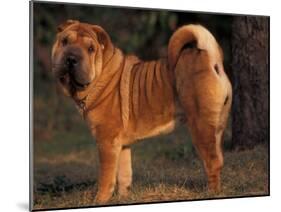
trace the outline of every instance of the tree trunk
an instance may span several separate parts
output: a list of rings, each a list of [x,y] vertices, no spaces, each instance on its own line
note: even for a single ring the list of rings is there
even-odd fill
[[[239,16],[233,18],[232,33],[232,67],[231,76],[233,88],[232,124],[232,147],[240,149],[253,148],[256,144],[269,142],[269,91],[269,21],[269,17]]]

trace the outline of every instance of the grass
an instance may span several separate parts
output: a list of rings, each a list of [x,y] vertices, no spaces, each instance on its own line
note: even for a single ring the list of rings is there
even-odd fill
[[[121,204],[147,202],[181,200],[200,199],[222,197],[234,197],[254,195],[264,195],[268,194],[268,164],[267,147],[260,145],[251,150],[247,150],[238,152],[225,152],[225,165],[222,172],[222,192],[214,197],[206,192],[206,180],[201,162],[195,154],[185,129],[181,128],[174,133],[164,136],[153,138],[136,144],[132,146],[133,158],[133,167],[134,173],[131,194],[127,199],[120,199],[115,192],[109,204]],[[97,154],[94,141],[85,127],[83,134],[80,130],[83,128],[79,128],[75,131],[55,132],[49,140],[44,137],[36,140],[34,155],[34,209],[87,206],[92,206],[97,188]]]

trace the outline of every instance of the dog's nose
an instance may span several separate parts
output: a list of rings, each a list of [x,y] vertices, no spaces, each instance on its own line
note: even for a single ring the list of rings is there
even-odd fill
[[[78,61],[76,57],[72,55],[71,55],[67,57],[66,60],[66,65],[70,68],[72,68],[78,65]]]

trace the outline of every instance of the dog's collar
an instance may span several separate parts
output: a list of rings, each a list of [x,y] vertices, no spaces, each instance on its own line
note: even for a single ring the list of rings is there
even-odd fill
[[[74,100],[78,108],[82,113],[82,114],[85,119],[86,112],[86,108],[87,100],[89,95],[87,95],[82,99],[78,99],[74,98]]]
[[[75,100],[75,101],[77,105],[80,109],[85,110],[86,104],[86,100],[88,96],[88,95],[83,98],[84,99],[79,100]]]

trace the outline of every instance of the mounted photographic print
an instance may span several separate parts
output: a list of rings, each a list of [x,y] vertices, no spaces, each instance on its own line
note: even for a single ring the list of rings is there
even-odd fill
[[[96,5],[30,1],[30,102],[31,106],[30,121],[30,210],[66,209],[72,208],[155,203],[244,197],[269,196],[269,17],[265,16],[206,13],[198,12]]]

